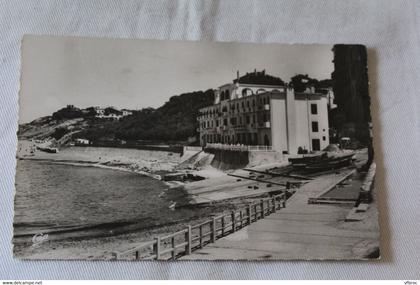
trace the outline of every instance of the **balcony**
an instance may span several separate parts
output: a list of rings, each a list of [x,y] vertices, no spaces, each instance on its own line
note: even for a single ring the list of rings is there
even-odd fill
[[[224,126],[219,126],[215,128],[216,133],[217,132],[226,131],[228,128],[228,126],[226,126],[222,125]]]
[[[246,126],[242,125],[237,125],[233,127],[235,131],[246,131]]]
[[[207,143],[205,147],[208,148],[215,149],[219,149],[233,151],[273,151],[272,146],[262,146],[258,145],[254,146],[242,145],[233,145],[217,143]]]

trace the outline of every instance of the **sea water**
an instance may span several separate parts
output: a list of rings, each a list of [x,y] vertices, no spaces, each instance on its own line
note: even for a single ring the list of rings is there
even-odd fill
[[[174,202],[168,196],[166,191],[168,187],[161,181],[136,173],[86,166],[71,165],[45,161],[25,160],[17,160],[17,167],[15,201],[14,232],[15,240],[21,237],[30,237],[37,234],[49,233],[51,236],[66,233],[72,236],[82,236],[110,234],[129,229],[144,229],[184,221],[206,214],[210,209],[184,208],[174,210],[169,206]]]

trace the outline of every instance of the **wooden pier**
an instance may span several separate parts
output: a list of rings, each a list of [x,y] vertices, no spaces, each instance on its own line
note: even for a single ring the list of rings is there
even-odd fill
[[[295,194],[288,199],[286,208],[273,214],[230,235],[219,239],[215,242],[186,256],[181,257],[185,260],[267,260],[290,259],[353,259],[366,258],[379,248],[379,234],[376,205],[369,208],[365,214],[365,219],[360,223],[349,223],[344,220],[352,207],[351,205],[329,204],[308,204],[309,197],[317,197],[327,189],[330,189],[351,175],[353,169],[346,169],[338,173],[334,173],[312,180],[297,190]]]

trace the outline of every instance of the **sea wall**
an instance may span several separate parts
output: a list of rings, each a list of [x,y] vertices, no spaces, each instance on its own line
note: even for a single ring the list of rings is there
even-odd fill
[[[287,158],[282,154],[276,151],[250,151],[249,153],[248,151],[249,162],[247,166],[250,167],[267,164],[269,164],[281,162],[287,160]]]
[[[273,163],[280,162],[284,160],[283,156],[277,152],[273,151],[240,151],[220,149],[214,149],[208,148],[204,151],[215,155],[211,163],[212,166],[218,169],[224,170],[233,169],[238,169],[247,167]]]
[[[215,155],[211,163],[212,166],[218,169],[224,170],[231,169],[236,169],[245,167],[249,163],[248,152],[246,151],[237,151],[217,149],[210,149],[207,151]]]

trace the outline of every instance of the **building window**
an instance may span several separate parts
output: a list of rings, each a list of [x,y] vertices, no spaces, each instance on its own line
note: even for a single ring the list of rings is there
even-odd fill
[[[267,114],[264,114],[263,117],[263,122],[267,122],[268,120]]]
[[[311,114],[315,115],[318,114],[317,105],[318,104],[311,104]]]
[[[226,100],[230,99],[230,94],[229,90],[226,90],[225,97]]]
[[[318,132],[319,130],[318,126],[318,122],[314,121],[313,123],[312,121],[312,132]]]
[[[323,141],[326,141],[326,137],[324,135],[322,138]]]
[[[243,97],[253,95],[253,91],[249,88],[246,88],[242,90],[242,93]]]
[[[246,116],[246,124],[250,124],[250,116]]]
[[[242,125],[242,117],[239,117],[239,125]]]
[[[315,151],[319,151],[320,149],[320,140],[318,139],[312,139],[312,150]]]
[[[224,119],[224,126],[227,126],[228,124],[228,120],[226,119]]]
[[[269,146],[270,144],[270,142],[267,134],[265,134],[264,137],[264,144],[265,146]]]
[[[256,92],[256,94],[261,94],[266,92],[266,90],[264,89],[258,89]]]

